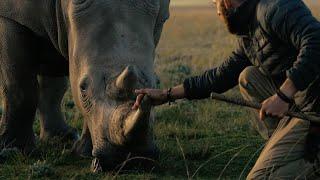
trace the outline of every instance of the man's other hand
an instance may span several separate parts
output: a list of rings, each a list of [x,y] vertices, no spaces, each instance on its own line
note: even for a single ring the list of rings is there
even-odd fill
[[[281,99],[277,94],[276,94],[267,99],[262,103],[262,107],[260,111],[260,118],[262,121],[264,120],[266,115],[275,117],[282,118],[286,115],[289,110],[290,106],[290,104]],[[289,79],[287,79],[282,85],[280,88],[280,90],[287,98],[292,99],[297,92],[298,91],[295,86],[293,82]]]
[[[262,107],[260,111],[260,118],[262,121],[264,120],[266,116],[270,116],[274,117],[283,118],[289,110],[289,104],[285,102],[279,97],[276,95],[273,96],[267,99],[262,103]]]

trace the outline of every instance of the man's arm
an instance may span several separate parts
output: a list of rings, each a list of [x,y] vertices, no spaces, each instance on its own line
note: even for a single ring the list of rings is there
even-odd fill
[[[257,17],[260,16],[261,24],[270,34],[277,37],[289,46],[295,47],[300,52],[292,68],[287,71],[287,79],[280,88],[280,91],[291,100],[297,92],[305,90],[320,74],[320,23],[314,18],[309,10],[302,1],[292,0],[294,1],[283,1],[276,6],[267,10],[266,14],[262,13]],[[289,108],[289,104],[282,98],[278,95],[274,95],[263,102],[259,117],[263,120],[266,114],[274,116],[283,117],[287,112]]]
[[[284,42],[289,46],[295,47],[299,52],[299,54],[292,68],[287,71],[287,76],[293,83],[295,88],[299,91],[305,90],[320,74],[320,24],[305,5],[302,1],[292,0],[294,1],[284,1],[278,6],[271,8],[267,13],[262,24],[271,34],[276,36]]]
[[[299,52],[299,54],[296,61],[291,69],[287,71],[287,75],[288,79],[286,81],[281,87],[281,91],[291,98],[292,98],[297,91],[301,91],[307,88],[320,74],[320,24],[312,15],[302,1],[290,0],[281,6],[275,7],[273,11],[271,11],[264,17],[267,17],[266,25],[268,25],[271,31],[275,33],[280,39],[295,47]],[[305,159],[312,163],[317,159],[317,155],[319,151],[319,132],[320,126],[319,124],[311,123],[310,129],[305,142]],[[260,112],[261,119],[263,119],[266,114],[276,115],[282,117],[287,111],[289,106],[282,101],[276,96],[272,96],[272,97],[263,102],[262,108]]]
[[[230,57],[219,66],[213,69],[207,71],[200,76],[192,77],[185,80],[183,84],[184,89],[185,93],[185,98],[190,99],[201,99],[208,98],[211,92],[222,93],[232,88],[238,84],[238,79],[241,72],[247,67],[251,65],[251,63],[245,54],[243,49],[240,44],[238,49],[233,52]]]
[[[193,99],[201,99],[209,97],[211,92],[215,92],[220,93],[224,92],[238,84],[238,78],[241,72],[248,66],[252,65],[240,46],[239,46],[226,61],[216,68],[206,71],[203,75],[189,78],[185,80],[183,84],[174,87],[170,89],[170,96],[171,100],[184,99],[182,98]],[[134,91],[138,95],[135,104],[133,105],[133,109],[137,109],[139,107],[142,100],[147,94],[152,100],[154,105],[160,105],[166,103],[168,100],[168,89],[164,90],[156,89],[142,89]]]
[[[189,78],[185,79],[184,83],[180,85],[176,86],[172,88],[171,93],[173,99],[180,99],[184,98],[193,99],[201,99],[209,97],[211,92],[222,93],[235,86],[238,84],[238,77],[245,67],[252,65],[246,56],[241,52],[243,51],[236,50],[228,59],[219,66],[213,69],[207,71],[202,75]],[[166,96],[167,90],[162,91],[163,96]]]

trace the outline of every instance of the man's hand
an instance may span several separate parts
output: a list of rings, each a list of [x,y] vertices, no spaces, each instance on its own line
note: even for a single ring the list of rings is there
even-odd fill
[[[167,92],[166,90],[154,89],[141,89],[139,90],[135,90],[135,92],[138,96],[137,95],[136,101],[132,108],[133,109],[135,110],[138,109],[144,97],[144,96],[148,96],[152,101],[152,104],[155,105],[161,105],[167,102]]]
[[[148,96],[151,100],[153,105],[161,105],[167,102],[168,102],[167,91],[169,90],[151,89],[141,89],[139,90],[135,90],[135,92],[137,95],[136,101],[132,108],[134,110],[138,109],[144,97],[144,96]],[[171,89],[171,98],[174,98],[171,100],[174,100],[181,99],[185,97],[185,93],[183,85],[179,85]]]
[[[260,111],[260,118],[262,121],[264,120],[266,115],[280,118],[283,118],[289,110],[289,104],[285,102],[279,97],[276,95],[273,96],[267,99],[262,103],[262,107]]]
[[[260,118],[262,121],[264,120],[266,115],[277,117],[279,118],[283,118],[289,110],[290,106],[290,104],[281,99],[278,95],[273,95],[273,96],[267,99],[262,103],[262,107],[260,111]],[[292,99],[297,92],[297,90],[293,82],[289,79],[287,79],[282,85],[280,88],[280,90],[287,98]]]

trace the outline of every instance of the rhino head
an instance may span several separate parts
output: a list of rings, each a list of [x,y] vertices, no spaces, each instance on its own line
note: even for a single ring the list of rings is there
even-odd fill
[[[68,54],[70,63],[70,80],[72,93],[77,106],[81,111],[85,119],[82,140],[90,133],[92,148],[92,156],[95,157],[94,164],[94,170],[101,168],[111,168],[126,159],[129,154],[152,158],[156,157],[158,152],[154,142],[154,137],[152,128],[154,117],[150,101],[146,97],[138,110],[131,109],[135,99],[134,89],[139,88],[151,88],[155,86],[154,65],[155,49],[159,40],[164,22],[169,16],[169,0],[71,0],[62,2],[63,11],[68,31]]]

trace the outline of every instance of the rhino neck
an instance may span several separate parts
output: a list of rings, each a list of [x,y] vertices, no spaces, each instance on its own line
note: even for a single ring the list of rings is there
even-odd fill
[[[55,10],[56,34],[57,34],[56,37],[55,41],[56,45],[55,45],[62,55],[67,59],[68,59],[68,41],[67,28],[66,17],[63,10],[63,7],[65,7],[66,0],[56,0],[55,6]]]
[[[30,1],[12,0],[1,0],[0,3],[0,16],[5,17],[18,23],[28,28],[32,31],[38,35],[43,36],[45,35],[45,29],[44,29],[41,21],[43,16],[48,12],[44,9],[46,5],[44,5],[50,2],[48,0],[38,1],[34,0]]]
[[[10,19],[24,26],[31,30],[35,34],[40,37],[51,41],[55,48],[62,54],[66,57],[65,54],[67,54],[65,42],[65,38],[64,25],[64,19],[62,13],[62,2],[68,1],[66,0],[27,0],[0,0],[0,16]]]
[[[67,29],[66,20],[64,12],[64,7],[65,7],[68,0],[43,0],[42,2],[46,7],[41,6],[46,9],[45,10],[46,14],[39,15],[42,19],[41,18],[42,25],[46,32],[45,37],[49,39],[57,51],[66,59],[68,59],[68,42]]]

